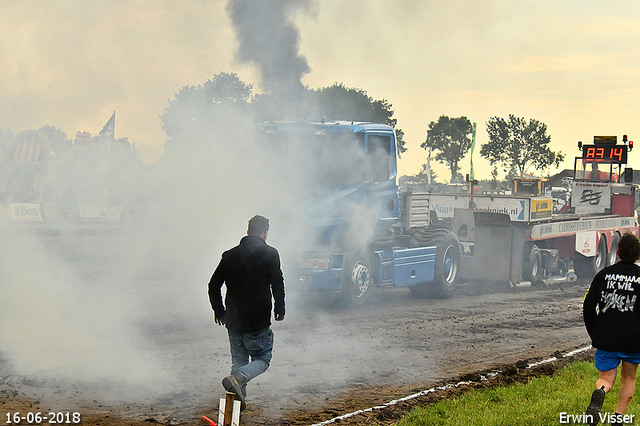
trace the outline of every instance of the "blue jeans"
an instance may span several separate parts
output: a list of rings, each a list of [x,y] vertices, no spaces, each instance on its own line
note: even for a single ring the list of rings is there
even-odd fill
[[[228,330],[232,360],[231,374],[238,373],[245,377],[247,382],[266,371],[270,364],[272,356],[274,337],[273,333],[269,327],[257,332],[241,333],[230,330]],[[242,389],[243,396],[246,396],[246,387]],[[251,356],[251,362],[248,361]]]

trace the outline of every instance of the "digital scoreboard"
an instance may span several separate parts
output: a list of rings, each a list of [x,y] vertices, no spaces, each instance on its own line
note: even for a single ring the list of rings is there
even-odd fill
[[[627,157],[628,147],[625,145],[600,144],[598,145],[582,145],[583,160],[587,160],[617,164],[627,164]]]

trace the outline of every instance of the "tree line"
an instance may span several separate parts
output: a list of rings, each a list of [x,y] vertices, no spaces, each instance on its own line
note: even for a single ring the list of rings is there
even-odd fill
[[[492,175],[495,180],[498,165],[503,166],[508,176],[514,176],[528,173],[531,169],[538,170],[543,170],[551,166],[559,167],[565,156],[561,151],[552,151],[549,147],[551,139],[547,132],[547,125],[535,119],[526,119],[510,114],[508,118],[492,117],[486,124],[489,141],[481,146],[480,155],[494,165]],[[459,162],[471,150],[473,129],[470,120],[466,117],[451,118],[443,115],[435,122],[431,122],[428,127],[427,136],[421,147],[430,151],[435,150],[435,160],[449,167],[452,182],[458,179],[460,169]]]
[[[407,151],[402,130],[396,127],[397,121],[391,104],[385,99],[375,100],[362,89],[346,87],[342,82],[318,89],[306,88],[298,98],[282,100],[271,94],[253,94],[253,85],[241,81],[235,73],[221,72],[201,85],[184,87],[177,92],[161,116],[162,128],[170,140],[186,140],[199,139],[196,134],[215,131],[218,126],[228,126],[231,117],[250,117],[252,121],[301,120],[351,120],[377,122],[387,124],[395,128],[398,142],[398,156]],[[564,153],[549,149],[550,138],[546,124],[534,119],[525,119],[510,114],[508,118],[492,117],[486,124],[489,141],[481,146],[480,155],[495,165],[493,174],[497,174],[497,166],[501,165],[510,176],[528,173],[531,169],[542,170],[553,165],[558,167],[564,158]],[[443,115],[428,125],[426,140],[420,146],[434,155],[434,160],[450,168],[452,182],[459,178],[461,159],[470,151],[472,143],[472,123],[466,116],[451,118]]]
[[[394,127],[397,138],[397,150],[399,156],[407,150],[402,129],[398,128],[392,105],[385,99],[375,100],[365,90],[347,87],[341,82],[319,89],[307,88],[295,98],[283,99],[271,94],[253,94],[253,85],[242,82],[235,73],[220,72],[201,85],[184,86],[168,101],[168,105],[160,117],[162,128],[170,142],[191,144],[208,140],[207,136],[245,120],[251,121],[304,120],[350,120],[383,123]],[[480,155],[495,165],[492,174],[496,178],[498,165],[502,166],[507,174],[513,176],[529,172],[532,168],[539,171],[553,165],[558,167],[564,159],[564,153],[549,149],[550,140],[546,124],[534,119],[525,119],[510,114],[508,118],[492,117],[486,124],[489,141],[481,146]],[[465,116],[451,118],[443,115],[428,125],[427,136],[420,146],[434,156],[434,160],[449,167],[452,182],[458,180],[460,175],[460,162],[471,150],[473,129],[471,121]],[[54,153],[67,151],[73,143],[60,129],[48,125],[38,129],[48,136]],[[13,135],[10,130],[4,131],[0,128],[0,149],[6,148]],[[428,172],[425,164],[419,176]],[[129,143],[124,137],[121,142]]]
[[[231,123],[236,125],[244,120],[251,122],[291,120],[299,121],[342,120],[366,121],[386,124],[394,127],[396,133],[398,156],[406,151],[403,131],[396,127],[398,121],[393,116],[392,105],[385,99],[375,100],[362,89],[350,88],[341,83],[318,89],[307,88],[295,97],[284,98],[273,94],[253,94],[253,85],[241,81],[235,73],[221,72],[203,84],[195,86],[185,86],[175,93],[161,117],[162,127],[170,142],[174,141],[180,143],[201,140],[201,135],[227,128]]]

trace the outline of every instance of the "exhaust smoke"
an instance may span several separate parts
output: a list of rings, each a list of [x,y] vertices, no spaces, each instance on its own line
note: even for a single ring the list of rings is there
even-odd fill
[[[131,220],[111,229],[74,231],[75,224],[49,228],[43,235],[27,227],[3,228],[8,233],[0,246],[0,289],[5,307],[0,311],[0,372],[20,382],[44,381],[34,395],[53,406],[62,407],[73,401],[121,402],[151,406],[208,404],[222,390],[219,381],[230,369],[226,330],[215,326],[205,287],[223,251],[237,244],[246,231],[248,219],[258,213],[271,219],[268,243],[280,250],[287,289],[288,319],[309,306],[297,307],[295,295],[289,290],[297,277],[285,274],[295,266],[296,257],[313,243],[307,212],[320,195],[330,194],[318,176],[347,181],[362,153],[352,148],[336,156],[335,146],[314,143],[306,138],[293,138],[285,145],[273,145],[256,136],[253,118],[239,110],[221,112],[213,126],[183,117],[194,125],[181,137],[180,146],[153,164],[145,165],[122,181],[119,197],[130,204],[122,206]],[[239,39],[238,60],[254,64],[260,69],[262,85],[281,103],[280,118],[297,110],[304,89],[300,79],[310,71],[306,58],[298,53],[300,36],[289,16],[298,10],[309,11],[315,1],[262,1],[250,8],[247,1],[231,0],[227,7]],[[307,373],[292,380],[286,368],[273,368],[260,381],[269,387],[279,382],[301,387],[326,382],[325,372],[313,368],[327,343],[312,335],[276,343],[274,367],[281,353],[293,352]],[[373,232],[370,211],[357,204],[346,204],[342,213],[348,216],[348,240],[366,244]],[[349,362],[348,353],[365,351],[368,344],[336,341],[330,315],[318,314],[322,318],[317,330],[344,356],[331,362],[338,372]],[[101,188],[110,188],[110,173],[93,176]],[[331,174],[317,166],[321,158],[331,159]],[[196,102],[184,111],[188,115],[202,107]],[[348,372],[334,376],[334,381],[348,381]],[[301,354],[294,352],[302,345],[307,349]],[[99,171],[109,167],[101,161]]]
[[[317,3],[312,0],[278,0],[274,1],[264,0],[255,1],[241,0],[230,0],[227,5],[227,11],[231,19],[239,43],[236,55],[237,60],[241,63],[248,63],[256,66],[260,73],[262,86],[264,90],[283,102],[283,106],[289,107],[288,114],[293,113],[294,109],[287,103],[300,101],[304,88],[301,82],[302,77],[311,71],[305,56],[299,53],[300,34],[295,24],[290,18],[293,13],[301,10],[308,12]]]

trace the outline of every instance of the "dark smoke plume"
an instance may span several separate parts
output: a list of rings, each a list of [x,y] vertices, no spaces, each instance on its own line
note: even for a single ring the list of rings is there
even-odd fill
[[[302,77],[310,71],[306,57],[299,54],[300,35],[297,26],[290,20],[290,15],[297,10],[308,10],[315,0],[228,0],[227,11],[231,19],[239,44],[235,57],[241,62],[253,64],[259,69],[262,85],[265,91],[283,100],[296,101],[303,92],[304,87],[301,81]]]

